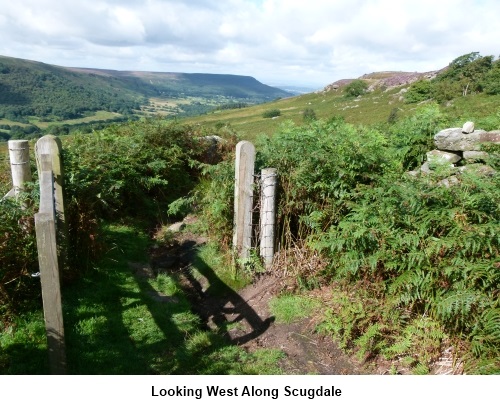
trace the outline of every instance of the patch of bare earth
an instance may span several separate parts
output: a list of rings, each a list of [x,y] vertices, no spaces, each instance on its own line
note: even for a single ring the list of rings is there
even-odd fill
[[[263,333],[250,340],[241,346],[250,351],[263,348],[272,348],[282,350],[286,356],[281,365],[286,374],[316,374],[335,375],[346,374],[350,375],[357,374],[368,374],[369,371],[343,353],[331,338],[314,332],[314,320],[308,318],[288,324],[273,322]],[[241,299],[247,302],[261,319],[266,319],[270,317],[269,302],[277,293],[276,287],[280,282],[274,275],[264,275],[253,284],[245,288],[239,292]],[[249,325],[244,329],[236,328],[228,332],[232,340],[243,334],[247,333]]]

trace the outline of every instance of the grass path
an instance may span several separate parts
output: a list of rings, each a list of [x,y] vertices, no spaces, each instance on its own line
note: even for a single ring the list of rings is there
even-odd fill
[[[106,232],[108,251],[104,259],[91,271],[74,284],[62,287],[68,374],[132,374],[136,375],[153,374],[277,374],[281,372],[277,364],[282,352],[274,350],[261,350],[257,353],[249,354],[243,348],[233,345],[219,331],[206,329],[198,316],[191,311],[191,306],[174,275],[162,274],[152,277],[145,277],[143,272],[137,271],[143,262],[143,269],[148,269],[148,249],[150,241],[147,235],[130,226],[109,226]],[[0,374],[45,374],[49,373],[42,312],[38,310],[25,316],[4,330],[0,335]]]

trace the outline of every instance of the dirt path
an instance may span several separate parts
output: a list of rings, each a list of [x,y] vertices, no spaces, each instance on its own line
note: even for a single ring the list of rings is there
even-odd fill
[[[154,272],[163,271],[174,271],[179,272],[183,287],[191,300],[194,309],[208,328],[227,331],[226,335],[231,342],[251,351],[264,348],[281,350],[286,354],[280,365],[286,374],[325,374],[330,375],[349,374],[369,374],[369,371],[345,355],[331,339],[314,333],[311,319],[306,319],[290,324],[276,323],[269,310],[269,301],[277,291],[276,287],[278,280],[270,274],[262,276],[252,284],[240,291],[235,291],[221,281],[212,269],[197,262],[196,267],[204,277],[194,279],[189,270],[194,261],[199,260],[196,254],[197,250],[206,240],[200,236],[185,232],[177,232],[170,246],[153,249],[151,253],[151,265]]]
[[[320,374],[335,375],[346,374],[350,375],[357,374],[367,374],[368,372],[345,355],[331,339],[313,332],[314,326],[311,319],[307,318],[290,324],[272,322],[268,328],[261,334],[243,344],[246,349],[250,351],[260,348],[276,348],[282,350],[286,356],[281,365],[287,374]],[[269,309],[269,301],[275,296],[272,292],[278,281],[273,276],[267,275],[239,292],[241,297],[257,314],[262,319],[268,319],[271,315]],[[246,324],[244,329],[235,329],[230,332],[231,339],[237,338],[240,334],[248,332],[250,325]]]

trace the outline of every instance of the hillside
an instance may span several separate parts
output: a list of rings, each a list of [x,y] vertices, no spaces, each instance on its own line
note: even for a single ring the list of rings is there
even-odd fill
[[[374,72],[355,78],[338,80],[315,92],[242,109],[227,111],[215,111],[205,115],[186,119],[187,123],[220,126],[229,125],[250,140],[263,133],[270,135],[276,132],[282,122],[290,120],[297,124],[302,124],[306,113],[311,114],[316,118],[325,120],[340,117],[349,123],[367,125],[388,123],[412,115],[421,103],[437,102],[440,109],[452,125],[460,126],[463,118],[476,122],[483,129],[495,129],[500,120],[500,84],[500,62],[489,56],[483,57],[476,53],[471,53],[458,58],[442,69],[426,72],[408,72],[392,71]],[[356,97],[349,97],[345,88],[355,81],[362,81],[367,89]],[[266,111],[279,111],[279,115],[273,118],[264,118]]]
[[[71,120],[91,116],[100,111],[125,115],[143,115],[160,113],[166,115],[188,115],[203,113],[221,104],[234,103],[256,104],[291,95],[291,93],[262,84],[252,77],[231,75],[139,72],[61,67],[38,62],[0,56],[0,119],[16,122],[32,123]]]

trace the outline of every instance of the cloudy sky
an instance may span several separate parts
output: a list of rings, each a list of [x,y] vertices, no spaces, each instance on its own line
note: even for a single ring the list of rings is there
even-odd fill
[[[2,0],[0,11],[0,55],[29,59],[62,66],[90,67],[110,69],[174,72],[227,73],[253,76],[268,85],[304,85],[320,88],[339,79],[358,77],[363,74],[381,70],[426,71],[442,68],[459,55],[475,51],[497,57],[500,53],[500,0],[67,0]]]

